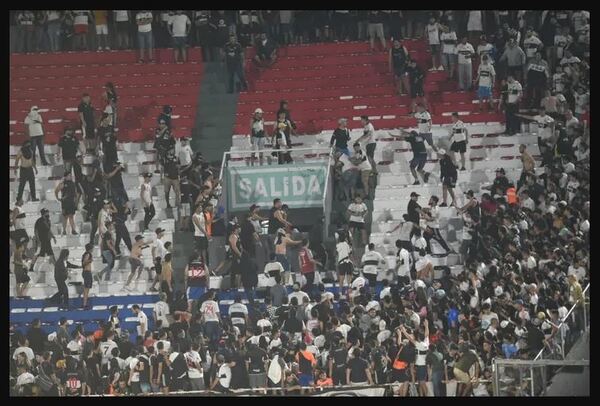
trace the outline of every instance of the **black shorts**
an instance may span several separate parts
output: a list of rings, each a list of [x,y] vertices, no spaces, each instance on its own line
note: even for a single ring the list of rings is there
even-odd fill
[[[406,68],[405,66],[395,66],[394,69],[394,74],[397,78],[401,78],[407,75]]]
[[[456,187],[456,183],[457,179],[453,177],[445,177],[443,181],[443,185],[449,188],[453,188],[452,189]]]
[[[413,158],[410,162],[410,168],[413,169],[421,170],[424,168],[425,164],[427,161],[427,154],[425,153],[423,154],[414,154]]]
[[[376,147],[376,143],[371,143],[366,145],[366,153],[367,157],[372,158],[374,158],[374,154]]]
[[[199,250],[204,250],[208,249],[208,241],[207,237],[197,236],[194,237],[195,245],[196,249]]]
[[[69,216],[74,215],[76,211],[76,207],[75,202],[71,201],[66,201],[62,203],[62,214],[65,216]]]
[[[16,265],[15,270],[15,275],[16,283],[18,284],[22,284],[30,282],[30,278],[27,273],[27,269],[25,267],[21,266],[17,267],[19,268],[18,270]]]
[[[352,275],[353,273],[353,266],[351,262],[344,262],[346,263],[339,264],[338,270],[338,274],[343,276],[344,275]]]
[[[85,271],[81,273],[83,274],[82,275],[84,283],[84,288],[92,288],[93,281],[92,274],[91,272]]]
[[[351,221],[350,223],[349,221],[349,228],[353,229],[357,229],[361,230],[365,228],[365,224],[364,223],[356,222]]]
[[[96,138],[95,129],[93,126],[92,127],[86,128],[85,129],[85,134],[84,138],[87,139],[94,139]]]
[[[397,382],[401,383],[408,382],[409,380],[407,369],[397,370],[399,369],[392,369],[391,378],[391,382]]]
[[[453,142],[450,148],[450,150],[454,152],[465,153],[466,151],[466,141],[457,141]]]

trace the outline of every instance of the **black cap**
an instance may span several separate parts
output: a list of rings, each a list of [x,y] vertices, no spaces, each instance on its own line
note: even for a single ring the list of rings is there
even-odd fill
[[[256,209],[256,208],[260,208],[260,205],[256,204],[254,204],[250,206],[250,211],[252,211]]]
[[[156,235],[157,234],[158,234],[165,231],[165,230],[159,227],[155,230]]]
[[[472,190],[468,190],[465,194],[468,196],[474,196],[474,191]]]
[[[494,171],[497,173],[498,172],[502,172],[500,173],[505,174],[505,172],[504,168],[498,168]]]
[[[417,197],[421,195],[415,192],[412,192],[410,196],[411,198],[413,197]]]

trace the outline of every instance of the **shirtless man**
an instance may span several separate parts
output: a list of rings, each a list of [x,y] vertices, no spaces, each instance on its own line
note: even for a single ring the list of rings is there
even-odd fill
[[[92,252],[94,245],[89,243],[85,247],[85,251],[82,257],[82,275],[84,283],[83,298],[83,309],[91,307],[88,301],[89,290],[92,288],[93,281],[91,267],[93,261],[92,258]]]
[[[127,281],[124,287],[125,290],[130,290],[129,286],[137,270],[138,272],[136,280],[140,278],[141,273],[143,269],[143,264],[141,258],[142,250],[149,247],[150,243],[143,240],[143,238],[140,234],[135,237],[135,241],[132,246],[131,253],[129,258],[129,262],[131,266],[131,271]]]

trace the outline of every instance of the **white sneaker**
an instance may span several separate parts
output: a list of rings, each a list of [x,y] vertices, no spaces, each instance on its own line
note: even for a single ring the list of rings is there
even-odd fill
[[[445,70],[443,66],[441,64],[438,68],[438,71],[444,71]]]
[[[99,46],[97,50],[97,51],[101,52],[103,50],[102,47]]]
[[[105,50],[110,51],[111,49],[111,48],[107,46],[106,48],[105,46]]]
[[[427,70],[430,72],[438,70],[434,67],[431,68]]]

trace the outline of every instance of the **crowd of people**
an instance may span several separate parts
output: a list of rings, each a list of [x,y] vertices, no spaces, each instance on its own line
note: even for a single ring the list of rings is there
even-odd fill
[[[329,143],[334,151],[335,194],[348,208],[336,219],[335,248],[329,251],[323,237],[324,219],[319,219],[308,234],[298,232],[288,217],[289,207],[276,198],[266,217],[255,204],[241,218],[231,217],[225,225],[226,259],[218,264],[208,258],[208,244],[218,217],[219,183],[199,153],[194,154],[184,138],[179,146],[170,131],[170,107],[159,117],[155,149],[169,207],[171,186],[175,192],[175,207],[189,202],[192,215],[181,224],[194,231],[194,249],[184,270],[185,291],[173,289],[172,242],[165,241],[160,227],[153,242],[138,234],[132,244],[125,223],[133,208],[123,186],[113,130],[117,115],[115,86],[107,86],[106,105],[99,124],[87,97],[79,107],[84,144],[83,148],[68,128],[60,144],[66,178],[56,187],[64,218],[63,229],[76,233],[73,217],[82,196],[93,229],[81,263],[84,277],[84,307],[90,308],[89,290],[94,280],[109,279],[122,239],[131,255],[128,284],[143,271],[141,256],[150,246],[154,266],[149,276],[160,295],[151,315],[135,304],[131,310],[112,307],[96,331],[84,331],[61,318],[56,332],[45,334],[36,319],[25,335],[11,327],[11,388],[14,394],[75,396],[90,394],[129,395],[207,389],[229,394],[238,389],[268,389],[270,394],[300,395],[339,385],[368,386],[390,384],[396,396],[427,396],[431,382],[434,396],[446,396],[446,382],[457,382],[457,395],[490,395],[493,358],[533,359],[540,351],[574,343],[585,329],[583,288],[589,283],[590,230],[589,127],[582,122],[589,105],[589,35],[589,13],[584,11],[356,12],[294,11],[286,24],[267,12],[239,14],[237,36],[246,32],[245,21],[261,21],[256,33],[293,38],[289,25],[312,40],[349,39],[425,36],[432,48],[433,68],[440,64],[468,90],[472,71],[459,65],[480,57],[478,98],[492,103],[497,75],[503,79],[500,106],[507,111],[507,134],[521,132],[519,119],[535,121],[543,168],[541,175],[526,145],[521,145],[522,174],[516,183],[500,167],[492,184],[482,186],[482,195],[470,189],[462,199],[453,194],[459,172],[464,170],[469,133],[457,114],[453,115],[448,146],[435,141],[431,134],[432,119],[413,79],[405,82],[400,63],[415,64],[401,55],[401,41],[393,44],[390,63],[399,80],[399,88],[413,94],[417,130],[392,135],[409,143],[414,156],[409,165],[416,185],[430,181],[425,168],[428,144],[440,159],[441,198],[432,195],[426,207],[419,205],[419,193],[413,192],[395,242],[396,252],[379,253],[368,239],[368,207],[364,200],[372,200],[377,169],[375,128],[366,116],[361,117],[364,133],[351,147],[347,120],[342,118]],[[25,249],[28,238],[23,222],[22,193],[26,182],[33,186],[37,147],[43,164],[43,143],[33,139],[43,134],[41,114],[34,107],[28,119],[31,141],[26,142],[16,160],[21,172],[18,201],[10,216],[14,268],[18,296],[25,296],[28,282]],[[258,107],[250,123],[252,145],[261,165],[266,137],[271,136],[278,164],[292,164],[291,141],[295,126],[284,100],[270,135]],[[439,207],[448,207],[447,194],[463,221],[460,254],[465,270],[455,275],[447,266],[433,267],[432,239],[448,253],[456,253],[440,234]],[[45,208],[35,227],[40,252],[34,257],[51,255],[59,292],[50,300],[68,309],[67,269],[81,266],[70,262],[66,246],[54,262],[49,214]],[[140,193],[146,229],[153,217],[151,173],[145,173]],[[508,370],[510,394],[531,394],[530,382]],[[91,250],[99,242],[106,267],[96,275],[91,274]],[[515,84],[526,73],[525,102],[542,109],[536,116],[521,114],[523,88]],[[511,62],[522,32],[528,53],[518,69]],[[533,73],[543,64],[549,78],[562,73],[561,81],[538,82]],[[225,312],[219,301],[232,295],[224,290],[242,286],[244,295],[234,290],[232,303]],[[136,332],[121,328],[119,318],[137,317]],[[222,291],[210,289],[210,275],[222,276]],[[261,271],[256,257],[260,250],[270,259]],[[447,46],[458,48],[458,69],[453,69],[454,56]],[[263,273],[269,287],[258,289],[259,273]],[[566,39],[549,40],[552,29]],[[559,83],[561,92],[544,94]],[[298,29],[298,19],[311,30]],[[482,33],[496,35],[483,42]],[[269,220],[265,237],[262,222]],[[334,283],[333,293],[324,283]],[[544,53],[548,64],[539,62]]]

